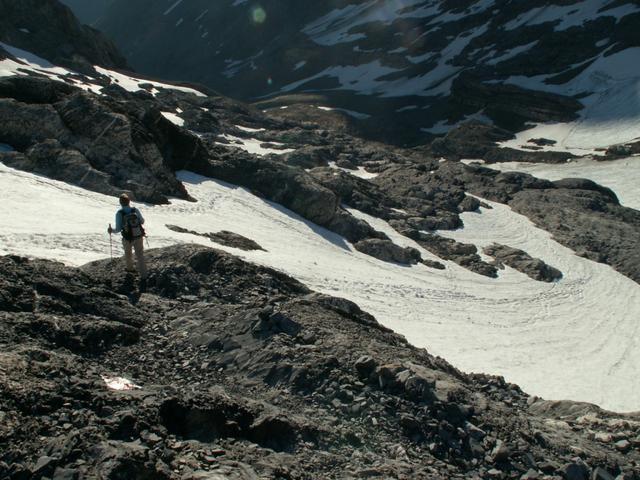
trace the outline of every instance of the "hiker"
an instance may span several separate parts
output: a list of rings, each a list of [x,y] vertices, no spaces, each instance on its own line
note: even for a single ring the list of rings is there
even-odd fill
[[[147,274],[144,256],[144,240],[145,232],[143,227],[144,219],[138,208],[130,207],[130,199],[128,195],[124,193],[119,197],[119,202],[122,208],[116,212],[115,230],[109,224],[108,231],[109,234],[122,232],[122,239],[125,255],[126,269],[130,272],[135,271],[132,254],[132,249],[135,250],[138,271],[140,278],[144,280]]]

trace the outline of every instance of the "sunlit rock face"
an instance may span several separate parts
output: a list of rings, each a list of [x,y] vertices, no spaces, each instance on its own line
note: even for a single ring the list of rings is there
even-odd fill
[[[248,100],[261,100],[264,108],[293,103],[292,94],[313,94],[297,101],[321,103],[350,110],[347,116],[365,132],[374,132],[398,143],[411,142],[446,132],[453,125],[471,115],[515,130],[526,122],[568,121],[584,106],[563,96],[578,96],[602,87],[612,67],[608,64],[599,68],[599,61],[628,64],[631,59],[640,59],[639,41],[633,26],[640,22],[640,8],[635,1],[533,1],[480,0],[472,1],[416,0],[301,2],[294,0],[264,0],[260,2],[237,0],[193,0],[187,1],[117,0],[96,25],[115,39],[131,64],[143,73],[204,83],[229,95]],[[532,96],[529,89],[544,92]]]

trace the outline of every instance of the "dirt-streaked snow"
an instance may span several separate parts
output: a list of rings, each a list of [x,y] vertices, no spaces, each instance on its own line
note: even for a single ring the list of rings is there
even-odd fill
[[[531,393],[554,399],[566,398],[594,402],[610,409],[625,411],[640,409],[640,322],[640,286],[606,266],[579,258],[507,207],[495,204],[493,210],[464,214],[466,229],[446,234],[481,246],[493,240],[524,249],[562,270],[566,277],[554,284],[539,283],[509,268],[496,280],[477,275],[447,261],[444,272],[422,266],[406,267],[382,262],[353,250],[341,237],[309,223],[284,208],[254,196],[242,188],[183,172],[181,178],[198,203],[175,200],[168,207],[142,205],[151,248],[182,242],[195,242],[216,246],[204,238],[169,231],[164,224],[175,224],[204,233],[227,229],[256,240],[266,251],[247,252],[221,247],[247,259],[283,270],[316,290],[351,299],[375,315],[384,324],[405,335],[413,343],[445,358],[464,370],[501,374]],[[56,259],[75,265],[110,255],[106,225],[114,221],[117,199],[0,165],[0,187],[3,191],[3,208],[0,214],[0,254],[17,253]],[[358,214],[403,244],[416,246],[412,241],[398,235],[382,221]],[[114,237],[114,252],[120,255],[119,240]],[[425,258],[435,257],[423,251]]]

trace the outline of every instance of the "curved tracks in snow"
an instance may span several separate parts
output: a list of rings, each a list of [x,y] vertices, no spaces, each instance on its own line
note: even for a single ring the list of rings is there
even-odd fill
[[[536,282],[508,267],[494,280],[470,272],[448,261],[446,271],[432,270],[423,265],[408,267],[385,263],[353,250],[342,238],[308,222],[280,206],[255,197],[242,188],[183,172],[181,178],[198,203],[175,200],[171,206],[142,206],[152,248],[183,242],[197,242],[225,249],[254,262],[278,268],[306,283],[315,290],[351,299],[376,316],[380,322],[406,336],[414,344],[426,348],[464,370],[500,374],[529,392],[549,398],[589,401],[617,411],[640,410],[640,347],[639,342],[640,286],[608,267],[578,257],[551,239],[549,235],[503,205],[493,204],[494,209],[464,214],[465,229],[441,233],[480,246],[495,241],[520,248],[562,270],[565,278],[554,284]],[[31,254],[76,265],[109,255],[109,238],[105,231],[117,208],[116,199],[0,165],[0,183],[5,199],[0,219],[4,229],[0,237],[0,253]],[[232,231],[257,241],[266,251],[245,252],[218,246],[201,237],[166,230],[165,224],[173,224],[201,232]],[[400,236],[382,221],[354,212],[391,236],[397,243],[417,247],[411,240]],[[114,252],[120,254],[120,244],[114,239]],[[434,257],[422,249],[425,259]]]

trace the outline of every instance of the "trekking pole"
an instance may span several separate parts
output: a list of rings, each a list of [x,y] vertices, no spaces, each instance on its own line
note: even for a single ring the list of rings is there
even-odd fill
[[[111,262],[113,262],[113,252],[112,237],[111,228],[111,224],[109,224],[109,228],[110,244],[110,254]]]

